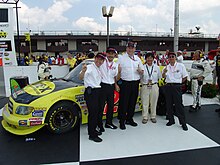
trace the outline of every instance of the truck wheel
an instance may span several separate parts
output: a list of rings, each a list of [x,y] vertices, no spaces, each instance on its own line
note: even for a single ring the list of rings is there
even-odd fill
[[[72,104],[68,102],[63,102],[61,103],[55,104],[49,111],[46,118],[47,128],[50,132],[58,134],[70,131],[71,130],[78,126],[79,120],[79,114],[77,108]]]

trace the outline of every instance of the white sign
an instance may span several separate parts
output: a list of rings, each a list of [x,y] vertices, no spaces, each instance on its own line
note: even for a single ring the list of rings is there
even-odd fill
[[[0,10],[0,12],[7,12],[6,16],[4,16],[9,18],[2,18],[2,20],[0,20],[0,61],[2,62],[2,66],[17,66],[16,52],[15,51],[14,37],[13,24],[14,26],[13,8],[11,7],[1,7]]]

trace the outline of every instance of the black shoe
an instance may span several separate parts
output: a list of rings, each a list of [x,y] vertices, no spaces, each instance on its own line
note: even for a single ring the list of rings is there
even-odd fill
[[[89,136],[89,140],[91,140],[95,142],[102,142],[102,139],[98,137],[99,136],[93,137]]]
[[[201,109],[201,106],[199,106],[195,107],[199,110]]]
[[[220,108],[218,109],[216,109],[215,112],[220,112]]]
[[[105,132],[105,130],[103,126],[99,126],[101,127],[98,126],[98,128],[99,132]]]
[[[197,111],[197,107],[195,107],[192,105],[191,104],[189,111],[190,112],[196,112]],[[201,108],[201,107],[200,106],[200,108]]]
[[[102,136],[102,132],[99,130],[95,130],[96,135],[100,136],[101,134]]]
[[[166,126],[170,126],[176,123],[173,121],[174,122],[169,121],[166,125]]]
[[[187,132],[188,128],[186,124],[183,124],[182,127],[185,132],[186,130]]]
[[[106,122],[105,127],[105,128],[116,129],[118,129],[116,128],[118,127],[113,124],[107,124]]]
[[[120,128],[121,130],[125,130],[126,128],[125,124],[124,123],[120,123]]]
[[[136,127],[138,124],[132,120],[130,121],[126,121],[125,124],[130,125],[134,127]]]

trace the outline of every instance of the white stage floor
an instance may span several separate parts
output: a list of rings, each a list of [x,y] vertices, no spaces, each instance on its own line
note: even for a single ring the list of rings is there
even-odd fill
[[[136,113],[134,119],[138,123],[138,127],[134,127],[126,125],[127,130],[122,130],[118,129],[114,130],[108,129],[104,129],[106,130],[101,137],[103,140],[103,142],[98,144],[88,140],[87,125],[82,125],[80,131],[80,162],[87,161],[109,159],[138,156],[155,154],[187,150],[197,149],[211,147],[215,147],[219,146],[219,145],[195,129],[188,124],[189,131],[183,131],[176,118],[176,124],[170,127],[166,126],[167,120],[165,120],[165,117],[157,116],[157,123],[153,123],[150,121],[146,124],[141,123],[142,120],[141,113]],[[118,125],[118,121],[116,118],[114,121],[116,125]]]

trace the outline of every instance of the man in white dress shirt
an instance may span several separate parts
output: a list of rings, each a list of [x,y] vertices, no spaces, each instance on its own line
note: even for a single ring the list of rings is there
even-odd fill
[[[101,91],[100,104],[100,108],[98,120],[98,125],[99,131],[104,132],[105,130],[103,126],[102,120],[104,107],[105,107],[105,103],[107,103],[107,107],[106,118],[105,128],[116,129],[117,129],[117,125],[116,127],[112,122],[113,117],[114,101],[114,89],[119,90],[119,86],[117,85],[116,80],[118,73],[118,65],[113,61],[115,56],[117,52],[113,47],[108,47],[106,51],[106,58],[104,62],[100,67],[101,75],[102,73]]]
[[[177,63],[176,60],[176,55],[173,51],[168,54],[169,64],[163,69],[162,73],[162,77],[167,79],[165,80],[167,84],[164,87],[164,91],[166,103],[167,115],[169,122],[165,125],[170,126],[174,124],[175,124],[174,115],[174,109],[173,105],[175,105],[175,113],[178,118],[183,130],[186,131],[188,130],[186,123],[185,116],[184,107],[182,103],[182,92],[181,90],[182,86],[182,82],[186,81],[188,75],[185,66],[181,63]]]
[[[140,77],[143,73],[143,65],[139,57],[135,55],[134,55],[136,48],[136,44],[133,42],[128,42],[126,46],[126,53],[123,55],[119,56],[118,63],[120,69],[119,74],[121,78],[120,93],[119,102],[118,117],[120,125],[120,129],[124,130],[125,128],[126,130],[125,124],[133,126],[137,126],[137,124],[133,119],[136,104],[139,91],[139,87]]]
[[[84,79],[85,90],[84,95],[88,109],[89,114],[88,117],[88,128],[89,140],[91,140],[95,142],[100,142],[103,140],[97,136],[102,134],[96,130],[98,122],[98,114],[100,107],[99,100],[100,102],[101,87],[100,82],[101,84],[102,77],[100,69],[100,67],[103,63],[106,57],[105,56],[103,53],[97,53],[95,57],[95,62],[87,66],[85,65],[84,64],[82,70],[80,73],[79,77],[81,80]]]

